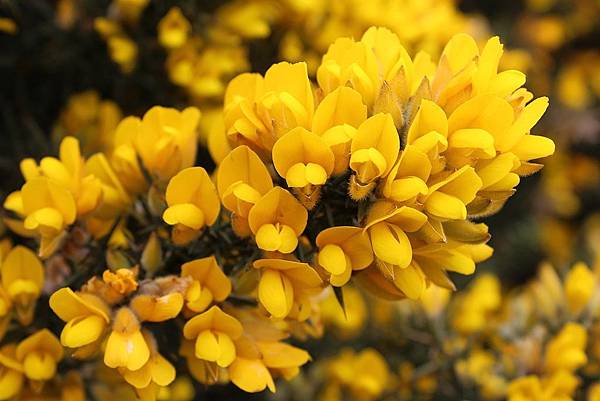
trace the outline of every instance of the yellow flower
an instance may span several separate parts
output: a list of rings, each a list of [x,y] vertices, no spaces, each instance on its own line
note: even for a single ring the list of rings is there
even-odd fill
[[[245,144],[256,150],[271,150],[276,140],[292,129],[299,126],[310,129],[314,111],[314,104],[312,90],[308,76],[305,63],[292,64],[285,62],[281,62],[270,67],[267,71],[264,78],[257,74],[242,74],[232,80],[227,89],[225,96],[224,116],[226,132],[231,141],[236,145]]]
[[[386,177],[396,162],[400,148],[399,136],[394,125],[391,115],[381,113],[369,118],[360,125],[351,142],[351,154],[349,166],[355,173],[350,189],[352,198],[359,200],[367,196],[374,185],[375,180]]]
[[[366,348],[356,354],[351,350],[347,349],[343,350],[337,358],[330,362],[328,369],[330,376],[335,380],[348,387],[352,393],[357,399],[368,400],[375,400],[388,388],[390,377],[389,367],[382,355],[372,348]]]
[[[153,176],[162,181],[166,181],[182,170],[191,166],[195,163],[197,144],[197,136],[196,131],[200,117],[200,111],[193,107],[189,107],[180,112],[175,109],[156,106],[146,112],[141,120],[137,119],[135,124],[132,120],[129,124],[132,131],[137,124],[137,134],[134,140],[135,147],[147,171]]]
[[[570,269],[565,279],[564,288],[567,304],[568,307],[571,313],[577,316],[582,312],[589,302],[592,296],[597,284],[596,278],[593,272],[583,263],[579,262]]]
[[[88,346],[97,349],[99,346],[98,342],[102,339],[106,329],[110,321],[110,311],[107,305],[99,298],[94,295],[86,293],[77,293],[68,288],[62,288],[52,294],[49,300],[50,307],[66,324],[61,333],[60,340],[63,346],[71,348],[78,348]]]
[[[27,378],[36,382],[43,382],[55,377],[58,362],[62,360],[63,356],[63,348],[57,338],[47,329],[43,329],[38,331],[21,341],[16,348],[16,359],[22,363],[24,373]]]
[[[316,261],[330,276],[329,281],[332,286],[342,286],[348,282],[353,270],[361,270],[370,266],[373,261],[373,253],[369,238],[360,227],[342,226],[338,227],[331,227],[320,232],[316,239],[316,243],[319,248]]]
[[[585,350],[587,341],[587,333],[585,327],[577,323],[570,322],[564,325],[560,331],[546,346],[544,364],[544,368],[545,372],[553,373],[561,370],[574,371],[587,363],[587,358]]]
[[[136,43],[128,37],[123,34],[118,34],[107,38],[107,44],[110,56],[113,61],[118,64],[122,72],[126,74],[131,73],[136,66],[138,54],[138,48]]]
[[[24,380],[23,365],[16,359],[16,344],[6,344],[0,348],[0,400],[7,400],[11,399],[21,392]]]
[[[334,163],[334,155],[326,143],[317,135],[301,127],[296,127],[281,137],[274,145],[272,151],[273,163],[279,175],[285,179],[289,187],[300,190],[307,199],[316,195],[312,192],[318,193],[318,188],[325,183],[333,171]]]
[[[181,266],[181,277],[189,277],[193,280],[189,286],[185,295],[186,307],[190,310],[197,313],[205,311],[213,301],[220,302],[224,301],[229,295],[232,289],[231,282],[219,266],[213,255],[209,257],[195,260],[186,263]]]
[[[246,236],[250,234],[250,230],[247,219],[251,208],[257,203],[260,198],[273,188],[272,178],[267,168],[255,152],[243,144],[231,151],[220,163],[217,174],[217,188],[224,207],[232,212],[232,225],[237,234],[241,236]]]
[[[12,316],[13,307],[11,299],[2,286],[0,286],[0,340],[3,338],[9,326]],[[0,271],[1,274],[1,268]]]
[[[308,212],[298,201],[294,196],[284,189],[280,187],[274,187],[257,201],[251,209],[248,216],[248,220],[250,228],[255,237],[258,248],[268,251],[277,251],[283,253],[291,253],[296,249],[298,242],[298,238],[305,229],[308,217]]]
[[[305,320],[310,312],[309,297],[320,291],[322,287],[322,280],[314,269],[306,263],[279,259],[260,259],[253,263],[254,268],[262,270],[258,287],[258,298],[261,304],[273,317],[283,319],[293,312],[296,319],[300,321]]]
[[[130,370],[125,367],[119,368],[119,373],[124,377],[125,381],[135,387],[139,394],[144,394],[144,390],[155,395],[158,389],[154,386],[168,386],[175,378],[175,369],[173,365],[158,352],[156,341],[149,332],[143,331],[145,342],[150,346],[150,356],[145,364],[140,368],[136,370]]]
[[[195,356],[199,359],[211,362],[216,362],[219,367],[228,367],[236,359],[236,349],[234,343],[243,333],[243,328],[240,322],[232,316],[224,312],[217,306],[213,306],[208,311],[196,316],[187,322],[183,329],[184,337],[189,340],[195,340]]]
[[[367,108],[363,103],[360,93],[346,86],[342,86],[329,93],[319,104],[315,112],[312,124],[312,132],[320,136],[333,152],[335,161],[332,175],[338,175],[344,172],[348,168],[350,155],[350,145],[358,127],[367,119]]]
[[[150,357],[150,352],[149,347],[140,330],[140,324],[137,318],[131,310],[127,307],[123,307],[116,312],[111,332],[107,340],[104,355],[104,362],[108,367],[115,368],[119,367],[134,371],[143,367]]]
[[[235,343],[238,354],[236,359],[228,368],[230,379],[234,384],[243,390],[249,392],[254,393],[262,391],[266,388],[275,393],[275,386],[272,375],[277,374],[283,376],[288,380],[297,375],[299,368],[310,360],[309,354],[305,351],[301,349],[279,341],[257,341],[253,343],[247,340],[241,340]]]
[[[159,43],[168,49],[172,49],[180,47],[185,43],[191,30],[191,26],[189,22],[185,17],[179,7],[172,7],[164,17],[160,21],[158,27],[158,35]]]
[[[469,166],[465,166],[429,187],[427,194],[421,199],[424,204],[425,210],[428,214],[442,221],[449,220],[465,220],[467,217],[467,210],[466,206],[474,200],[478,191],[481,187],[482,181],[473,168]]]
[[[31,324],[34,318],[35,307],[37,300],[41,293],[44,283],[44,269],[41,262],[33,252],[22,246],[16,246],[11,250],[3,261],[0,269],[2,285],[8,296],[14,305],[19,322],[23,325],[27,325]]]
[[[428,218],[421,212],[413,208],[405,206],[398,207],[391,203],[384,201],[379,201],[372,206],[369,212],[365,229],[368,233],[376,260],[376,264],[386,277],[392,280],[408,296],[412,298],[418,298],[424,289],[424,276],[420,270],[411,264],[413,256],[412,247],[407,232],[414,232],[420,229]]]
[[[110,158],[111,164],[120,181],[128,192],[135,195],[145,191],[148,185],[141,169],[135,147],[135,142],[136,138],[139,133],[140,124],[138,118],[130,116],[123,119],[117,126],[114,133],[114,148]]]
[[[141,294],[132,299],[130,306],[139,318],[141,321],[160,322],[175,318],[183,308],[184,300],[184,296],[178,292],[173,292],[165,295],[155,295]]]
[[[500,306],[501,298],[499,280],[494,276],[488,274],[477,277],[471,285],[468,290],[457,299],[452,324],[459,333],[468,334],[474,333],[483,330],[488,324],[490,315],[496,311]]]
[[[192,167],[181,171],[170,180],[166,192],[166,200],[168,207],[163,214],[163,218],[167,224],[175,226],[172,233],[173,242],[178,245],[184,245],[197,236],[205,226],[214,224],[220,212],[220,201],[215,187],[205,170],[200,167]]]
[[[0,19],[0,32],[3,32],[12,35],[16,34],[18,30],[18,27],[14,20],[4,17]]]

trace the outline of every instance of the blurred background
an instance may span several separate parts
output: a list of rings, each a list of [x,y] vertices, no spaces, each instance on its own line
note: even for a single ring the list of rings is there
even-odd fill
[[[0,198],[19,187],[23,181],[17,165],[22,158],[55,154],[59,139],[67,134],[78,136],[87,154],[110,148],[112,131],[123,116],[140,115],[154,105],[178,107],[197,105],[203,113],[198,164],[211,167],[218,154],[211,153],[210,132],[218,120],[227,81],[244,70],[264,73],[270,65],[280,60],[307,61],[312,75],[329,43],[339,36],[359,37],[371,25],[385,26],[396,32],[413,56],[416,49],[425,49],[436,58],[446,41],[456,32],[468,32],[483,43],[489,36],[499,35],[504,45],[503,69],[515,68],[527,73],[527,86],[536,96],[549,95],[551,105],[535,133],[553,137],[558,149],[541,173],[520,182],[518,195],[508,201],[501,213],[488,219],[495,255],[479,266],[476,276],[454,277],[460,289],[486,271],[497,275],[505,292],[534,278],[541,262],[549,261],[560,271],[579,259],[594,265],[600,244],[600,0],[522,0],[518,1],[386,0],[235,0],[231,1],[69,0],[0,0]],[[356,347],[393,340],[393,336],[381,332],[377,338],[367,334],[350,342]],[[277,393],[279,399],[300,399],[301,385]],[[334,336],[321,341],[310,353],[327,353],[327,345],[341,340]]]

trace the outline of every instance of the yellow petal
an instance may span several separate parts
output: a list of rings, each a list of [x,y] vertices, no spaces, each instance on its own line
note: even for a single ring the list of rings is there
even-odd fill
[[[29,379],[42,381],[51,379],[55,375],[57,362],[49,353],[39,352],[32,352],[27,354],[23,362],[24,373]]]
[[[163,218],[166,223],[170,225],[182,224],[192,229],[197,230],[201,229],[205,223],[205,216],[202,210],[196,206],[190,203],[186,203],[182,204],[177,204],[166,209],[163,214]]]
[[[257,359],[253,359],[237,358],[229,368],[229,377],[234,384],[241,389],[247,392],[254,393],[262,391],[267,387],[274,392],[275,390],[275,386],[273,380],[269,371],[263,363],[263,362]]]
[[[408,297],[412,299],[419,299],[425,289],[425,278],[422,272],[412,264],[402,269],[396,269],[395,273],[394,284]]]
[[[130,370],[138,370],[147,362],[150,356],[150,352],[147,344],[141,332],[139,330],[132,333],[123,333],[112,331],[107,342],[104,357],[104,363],[108,366],[113,368],[120,367],[124,367]]]
[[[467,215],[466,206],[461,201],[461,200],[453,196],[438,191],[431,194],[427,199],[425,203],[425,208],[427,212],[434,216],[442,219],[457,220],[465,220]]]
[[[151,360],[151,373],[153,382],[154,382],[160,386],[166,386],[170,384],[175,380],[176,372],[174,366],[166,359],[162,355],[158,354]]]
[[[376,224],[369,228],[369,233],[374,254],[384,262],[404,268],[409,264],[412,259],[412,248],[409,240],[405,232],[395,225],[382,222]]]
[[[63,329],[60,338],[62,345],[71,348],[77,348],[94,342],[99,339],[107,325],[107,323],[101,316],[95,315],[89,315],[69,320]]]
[[[310,360],[310,355],[306,351],[283,342],[258,342],[257,345],[262,355],[264,364],[270,368],[282,368],[298,366],[302,366]]]
[[[261,303],[270,314],[277,318],[283,318],[288,315],[292,308],[294,297],[294,290],[291,282],[284,274],[267,268],[261,275],[258,288],[258,296]]]
[[[320,266],[321,266],[331,274],[338,275],[344,272],[347,268],[351,268],[351,266],[347,266],[346,261],[346,256],[344,252],[340,246],[332,244],[328,244],[321,249],[318,254],[318,261]]]
[[[342,86],[329,93],[319,104],[315,112],[312,124],[312,131],[317,135],[321,135],[330,128],[340,125],[347,124],[355,128],[367,119],[367,107],[363,104],[361,95],[355,90],[346,86]]]
[[[550,138],[534,135],[524,135],[515,145],[510,151],[521,160],[531,160],[546,157],[552,155],[555,150],[555,144]]]

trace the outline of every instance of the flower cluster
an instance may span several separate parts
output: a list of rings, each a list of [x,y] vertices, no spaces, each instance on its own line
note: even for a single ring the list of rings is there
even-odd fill
[[[12,320],[37,330],[7,330],[8,347],[2,349],[0,377],[9,381],[7,398],[35,393],[49,396],[73,387],[79,391],[90,374],[105,378],[90,388],[98,399],[155,399],[165,392],[175,392],[176,377],[187,374],[205,385],[230,382],[248,393],[276,389],[275,378],[293,379],[310,359],[308,352],[290,344],[287,339],[305,340],[322,334],[320,301],[329,290],[340,304],[354,280],[379,299],[420,299],[433,288],[455,289],[447,272],[473,274],[476,263],[491,255],[487,225],[470,221],[497,212],[514,192],[521,176],[532,174],[543,166],[533,161],[554,153],[553,141],[530,132],[547,108],[547,98],[536,98],[522,86],[526,76],[517,70],[498,71],[503,46],[493,37],[480,49],[473,38],[463,33],[452,37],[435,64],[424,51],[411,58],[398,37],[388,29],[372,27],[358,40],[339,38],[329,48],[316,72],[317,88],[312,86],[305,63],[275,63],[264,75],[245,73],[231,80],[225,92],[222,130],[215,130],[208,143],[218,164],[211,178],[209,162],[198,157],[198,131],[202,114],[195,106],[180,110],[156,106],[140,117],[126,116],[115,128],[108,150],[83,157],[78,140],[70,135],[62,139],[58,157],[22,160],[20,168],[26,183],[6,198],[4,223],[30,247],[6,245],[2,253],[0,307],[2,328]],[[336,365],[375,366],[374,374],[357,381],[353,372],[335,368],[337,380],[357,394],[377,395],[386,386],[385,365],[374,352],[342,356]],[[164,46],[185,46],[189,29],[176,9],[160,25]],[[465,302],[464,318],[480,323],[476,315],[495,308],[493,300],[469,310],[471,301]],[[91,368],[76,374],[58,368],[65,354]],[[36,320],[36,309],[48,306],[61,321]],[[472,331],[473,322],[461,326]]]

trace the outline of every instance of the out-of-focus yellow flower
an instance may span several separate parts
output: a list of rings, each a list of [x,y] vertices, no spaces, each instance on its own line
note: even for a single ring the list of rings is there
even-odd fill
[[[18,30],[18,26],[17,25],[13,20],[9,18],[3,17],[4,18],[0,18],[0,32],[3,32],[12,35],[16,34]]]
[[[274,187],[257,201],[250,210],[248,217],[249,226],[255,237],[258,248],[268,251],[277,251],[283,253],[290,253],[294,251],[298,244],[298,238],[305,229],[308,217],[308,212],[294,196],[284,189],[280,187]]]
[[[64,354],[63,349],[58,339],[47,329],[42,329],[29,336],[20,342],[16,349],[16,359],[22,364],[24,373],[27,378],[36,382],[44,382],[51,379],[55,376],[58,362],[62,360]]]
[[[0,269],[0,273],[2,286],[15,308],[17,317],[19,321],[22,325],[28,325],[33,322],[37,299],[41,294],[44,283],[44,269],[38,257],[29,249],[19,245],[13,248],[3,260]]]
[[[587,333],[584,327],[577,323],[567,323],[561,330],[546,346],[544,364],[544,368],[546,372],[556,372],[561,370],[574,371],[585,364],[587,361],[587,357],[585,351],[587,340]]]
[[[199,259],[187,262],[181,266],[181,277],[189,277],[193,280],[189,286],[185,295],[186,307],[190,310],[197,313],[204,312],[212,302],[222,302],[228,297],[232,289],[231,282],[219,266],[214,256]]]
[[[110,56],[113,61],[118,64],[123,73],[128,74],[132,72],[136,66],[138,54],[138,48],[136,43],[125,35],[115,35],[108,38],[107,44]]]
[[[121,17],[125,19],[128,23],[136,23],[149,2],[149,0],[115,0],[114,3]]]
[[[571,313],[575,315],[579,315],[589,302],[597,285],[596,275],[583,263],[579,262],[570,269],[564,281],[564,289],[568,307]]]
[[[60,341],[63,346],[70,348],[78,348],[88,346],[91,348],[99,348],[98,340],[101,340],[110,321],[110,311],[108,307],[101,299],[94,295],[85,293],[77,293],[68,288],[61,288],[50,297],[49,304],[51,308],[58,317],[66,323],[61,333]]]
[[[16,353],[17,344],[12,343],[1,346],[0,350],[0,400],[8,400],[19,394],[23,386],[24,378],[24,374],[23,365],[17,360]]]
[[[194,317],[185,324],[183,332],[186,339],[191,340],[195,340],[195,356],[199,359],[211,362],[215,362],[219,367],[226,367],[232,364],[236,357],[236,350],[234,341],[241,337],[243,330],[241,323],[234,317],[224,312],[217,306],[213,306],[207,311]]]
[[[150,357],[150,352],[149,347],[141,332],[140,325],[138,319],[132,311],[128,307],[123,307],[115,314],[112,330],[107,340],[104,352],[104,362],[108,367],[115,368],[125,368],[132,371],[140,370],[146,364]]]
[[[343,308],[339,303],[333,291],[329,291],[328,296],[319,304],[322,317],[325,323],[334,326],[333,334],[338,338],[346,339],[355,337],[366,324],[368,312],[366,301],[360,291],[356,288],[352,286],[344,286],[343,290]]]
[[[456,303],[452,321],[453,326],[461,333],[468,334],[483,330],[487,325],[489,316],[497,310],[500,306],[501,298],[499,281],[495,276],[487,274],[477,277],[466,292],[460,296]]]
[[[163,214],[163,218],[167,224],[174,226],[172,234],[173,241],[178,245],[184,245],[198,236],[203,228],[214,224],[220,212],[220,203],[216,188],[205,170],[200,167],[190,167],[180,172],[170,180],[166,190],[166,200],[168,207]]]
[[[328,371],[333,380],[336,380],[348,388],[356,399],[370,401],[377,399],[388,387],[391,379],[388,365],[382,355],[372,348],[366,348],[356,354],[351,350],[346,349],[342,351],[338,357],[330,362]]]
[[[254,268],[260,269],[261,273],[258,289],[258,300],[273,317],[281,319],[293,312],[293,316],[299,321],[306,320],[310,312],[309,296],[322,289],[322,281],[316,271],[306,263],[292,261],[280,259],[260,259],[253,263]]]
[[[185,17],[179,7],[172,7],[169,11],[160,21],[158,27],[158,35],[159,43],[168,49],[172,49],[180,47],[185,43],[191,30],[191,26],[189,22]]]

